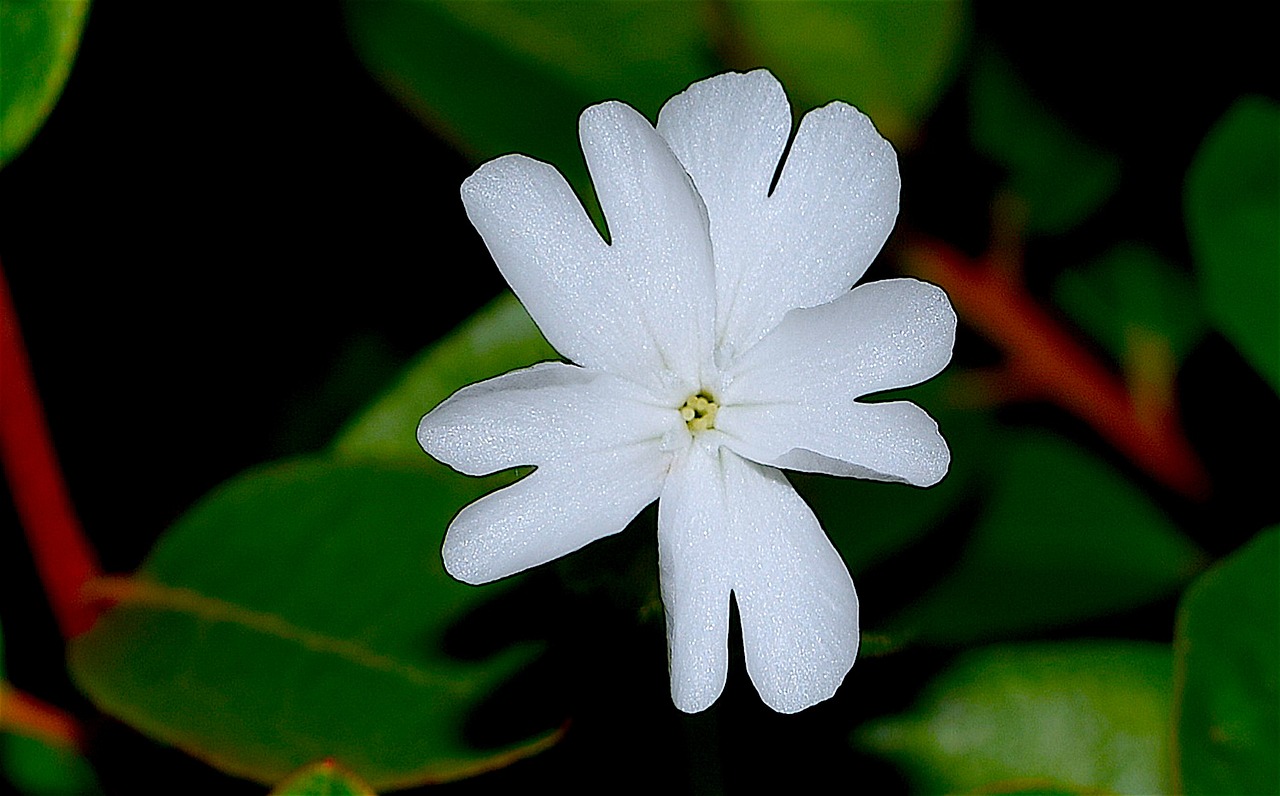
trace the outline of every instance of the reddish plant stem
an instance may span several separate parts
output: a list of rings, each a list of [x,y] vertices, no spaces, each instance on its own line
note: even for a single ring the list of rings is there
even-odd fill
[[[81,595],[86,583],[101,574],[99,563],[74,511],[57,458],[35,385],[3,269],[0,267],[0,456],[20,521],[23,525],[36,567],[64,638],[69,639],[89,629],[96,618],[96,608]]]
[[[1091,425],[1104,439],[1159,482],[1190,498],[1201,499],[1209,492],[1209,477],[1184,436],[1173,406],[1156,411],[1134,400],[1121,378],[1104,366],[1026,292],[1016,268],[1011,268],[998,251],[988,258],[971,259],[941,242],[918,238],[906,246],[905,265],[908,271],[944,288],[964,320],[1004,351],[1009,376],[1017,382],[1021,390],[1053,402]]]
[[[30,695],[10,688],[0,681],[0,731],[9,732],[43,741],[48,744],[74,750],[82,750],[84,733],[77,719],[69,714]]]

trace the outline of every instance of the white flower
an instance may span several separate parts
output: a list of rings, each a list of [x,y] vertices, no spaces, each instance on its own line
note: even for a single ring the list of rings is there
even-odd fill
[[[791,713],[831,697],[853,664],[859,643],[858,602],[847,567],[779,468],[925,485],[940,481],[949,464],[949,452],[931,417],[910,402],[857,402],[869,393],[916,384],[937,374],[950,360],[956,318],[942,290],[912,279],[892,279],[853,287],[879,251],[897,218],[899,179],[895,151],[856,108],[837,101],[805,115],[778,175],[793,123],[784,90],[768,71],[725,74],[694,84],[664,105],[656,129],[625,103],[607,102],[586,109],[580,119],[580,141],[612,239],[603,241],[566,181],[552,166],[517,154],[484,163],[462,186],[464,207],[506,279],[552,345],[572,363],[546,362],[461,389],[423,418],[417,436],[427,453],[474,476],[534,464],[534,473],[465,507],[451,523],[442,551],[453,577],[479,585],[548,561],[622,529],[646,506],[657,499],[661,588],[667,623],[672,697],[682,711],[701,711],[717,700],[726,680],[730,593],[738,603],[748,673],[767,705]]]

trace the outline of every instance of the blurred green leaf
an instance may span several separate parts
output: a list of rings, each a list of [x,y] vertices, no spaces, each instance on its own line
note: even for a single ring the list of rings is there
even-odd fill
[[[291,776],[273,790],[269,796],[376,796],[375,792],[353,774],[329,759],[312,765]]]
[[[1008,170],[1009,188],[1026,203],[1026,224],[1029,232],[1052,234],[1063,233],[1092,213],[1116,190],[1120,169],[1118,158],[1080,139],[1035,98],[1006,59],[989,49],[981,49],[975,58],[970,79],[970,132],[975,148]]]
[[[482,661],[452,659],[441,648],[445,629],[495,590],[463,586],[444,573],[439,553],[444,530],[454,511],[492,486],[491,480],[463,478],[425,462],[414,470],[316,460],[286,462],[246,473],[212,492],[167,532],[135,577],[99,580],[96,590],[115,604],[89,632],[71,642],[70,659],[74,680],[103,710],[230,773],[273,785],[312,761],[333,757],[376,788],[449,780],[487,770],[545,746],[552,736],[497,750],[476,750],[463,743],[462,725],[474,706],[533,656],[532,648],[514,648]]]
[[[72,749],[52,745],[37,739],[7,733],[0,740],[4,742],[0,753],[3,759],[3,768],[8,782],[25,796],[88,796],[101,793],[93,770],[82,756]]]
[[[405,365],[404,359],[396,354],[386,339],[375,333],[361,332],[353,335],[342,343],[323,377],[304,389],[291,400],[289,413],[280,422],[275,449],[286,455],[315,451],[332,442],[334,431],[352,422],[353,416],[388,388],[401,373]]]
[[[1008,433],[1006,450],[992,494],[954,571],[883,629],[891,636],[913,638],[926,643],[950,644],[997,638],[1102,615],[1140,605],[1169,593],[1192,576],[1202,562],[1200,553],[1135,486],[1100,460],[1064,440],[1043,433]]]
[[[855,735],[858,745],[896,761],[922,793],[1092,793],[1151,794],[1168,792],[1168,758],[1172,656],[1165,646],[1124,642],[1075,642],[1055,644],[997,646],[966,652],[931,683],[909,713],[869,723]]]
[[[333,451],[341,456],[364,459],[397,460],[418,464],[428,460],[416,441],[416,430],[421,417],[451,394],[462,387],[515,369],[557,357],[513,294],[505,292],[420,355],[389,390],[348,424],[334,441]]]
[[[1280,577],[1280,527],[1273,527],[1197,579],[1187,591],[1179,610],[1175,647],[1176,660],[1177,740],[1181,791],[1189,794],[1280,793]]]
[[[1179,269],[1148,247],[1127,241],[1112,248],[1095,261],[1064,272],[1054,287],[1054,298],[1063,309],[1122,363],[1132,361],[1137,338],[1152,337],[1166,342],[1174,360],[1180,362],[1204,334],[1205,325],[1196,288],[1190,275]]]
[[[0,734],[0,772],[4,772],[2,781],[26,796],[86,796],[99,793],[95,776],[87,761],[73,749],[51,745],[40,739],[5,732]],[[8,726],[4,720],[6,682],[5,677],[5,652],[3,634],[0,630],[0,729]]]
[[[556,165],[584,198],[591,195],[584,162],[577,145],[576,122],[584,107],[608,99],[622,99],[653,118],[664,100],[717,69],[702,26],[703,9],[697,4],[680,2],[480,2],[425,0],[344,0],[350,38],[366,67],[395,95],[428,124],[477,161],[516,151]]]
[[[88,0],[65,0],[37,2],[17,0],[0,0],[0,167],[17,156],[39,129],[54,106],[68,76],[77,51],[89,4]]]
[[[987,410],[954,406],[955,378],[947,373],[923,385],[881,396],[886,399],[909,400],[926,409],[935,418],[952,452],[952,466],[942,482],[926,490],[908,485],[789,472],[787,476],[813,510],[854,574],[931,531],[951,509],[974,494],[987,470],[994,423]]]
[[[873,120],[881,133],[900,147],[909,143],[917,126],[938,99],[952,74],[967,31],[967,6],[961,2],[899,3],[768,2],[733,0],[724,11],[730,19],[720,45],[733,60],[742,60],[741,67],[768,66],[785,85],[795,101],[807,106],[841,99],[855,105]]]
[[[1280,392],[1280,259],[1280,104],[1263,97],[1246,97],[1238,101],[1206,137],[1189,170],[1185,188],[1187,230],[1200,275],[1200,285],[1207,310],[1218,328],[1275,389]]]

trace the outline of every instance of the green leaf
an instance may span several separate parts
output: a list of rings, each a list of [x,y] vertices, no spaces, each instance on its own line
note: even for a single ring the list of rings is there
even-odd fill
[[[591,196],[576,133],[577,117],[586,106],[609,99],[622,99],[653,118],[663,101],[716,69],[702,26],[703,9],[694,3],[648,2],[521,2],[487,3],[427,0],[345,0],[344,7],[353,45],[365,65],[394,95],[432,127],[477,161],[516,151],[556,165],[583,196]]]
[[[73,749],[48,743],[44,740],[8,732],[0,733],[0,769],[3,773],[3,780],[27,796],[78,796],[99,793],[95,777],[86,760]],[[4,714],[8,685],[5,679],[5,654],[3,632],[0,632],[0,730],[8,726]]]
[[[1011,65],[991,49],[983,49],[976,56],[970,79],[970,134],[975,148],[1008,170],[1009,188],[1026,203],[1028,232],[1058,234],[1074,226],[1096,210],[1116,189],[1121,168],[1117,157],[1080,139],[1042,105],[1019,78]]]
[[[1200,566],[1201,554],[1140,491],[1098,459],[1066,441],[1048,435],[1027,432],[1007,434],[1007,451],[991,496],[955,569],[927,594],[890,623],[888,634],[936,644],[954,644],[1007,636],[1106,614],[1146,603],[1167,594],[1191,577]]]
[[[1168,758],[1172,656],[1167,646],[1127,642],[1078,642],[1057,644],[995,646],[965,653],[928,686],[914,707],[905,714],[869,723],[856,734],[857,745],[896,761],[922,793],[1090,793],[1149,794],[1168,792]]]
[[[24,796],[88,796],[101,793],[94,772],[85,759],[74,750],[50,744],[37,739],[7,733],[1,738],[0,755],[7,780]]]
[[[375,792],[353,774],[331,760],[326,760],[307,767],[291,776],[273,790],[269,796],[376,796]]]
[[[273,784],[318,759],[335,758],[376,789],[454,779],[499,766],[551,743],[550,735],[500,750],[477,750],[462,742],[462,726],[474,706],[533,656],[532,648],[511,648],[482,661],[453,659],[441,647],[446,629],[496,589],[478,589],[455,582],[443,571],[439,551],[445,527],[456,509],[492,486],[492,480],[463,478],[424,462],[415,470],[302,459],[248,472],[212,492],[168,531],[134,578],[103,579],[94,585],[99,595],[116,603],[89,632],[71,642],[70,659],[74,680],[103,710],[232,774]]]
[[[1200,285],[1206,309],[1218,328],[1275,389],[1280,392],[1280,249],[1280,104],[1264,97],[1246,97],[1238,101],[1206,137],[1187,174],[1185,189],[1187,230],[1200,275]]]
[[[731,56],[769,66],[800,105],[811,106],[837,99],[848,101],[870,116],[881,133],[900,146],[908,144],[918,124],[932,108],[952,74],[967,31],[967,6],[962,2],[900,3],[765,2],[733,0],[725,10],[730,20],[723,45]]]
[[[987,411],[954,406],[956,386],[954,377],[946,373],[924,385],[882,396],[885,400],[909,400],[926,409],[936,421],[952,452],[951,468],[941,483],[926,489],[900,484],[789,472],[787,476],[813,510],[852,572],[856,573],[880,561],[893,552],[927,534],[959,503],[972,495],[987,470],[991,437],[995,426]]]
[[[1179,791],[1189,794],[1280,793],[1280,623],[1280,527],[1272,527],[1197,579],[1188,590],[1179,608],[1176,639],[1177,760],[1181,783]]]
[[[1054,298],[1073,319],[1097,340],[1120,362],[1131,362],[1141,353],[1135,350],[1145,338],[1163,341],[1175,361],[1180,362],[1203,335],[1205,326],[1195,285],[1191,277],[1145,245],[1127,241],[1112,248],[1095,261],[1064,272],[1055,285]]]
[[[348,424],[333,443],[333,451],[341,456],[362,459],[399,460],[411,463],[423,463],[426,456],[416,442],[416,429],[422,416],[461,387],[519,368],[557,357],[513,294],[507,291],[420,355],[389,390]]]
[[[39,129],[54,106],[68,76],[77,51],[89,4],[88,0],[61,0],[57,2],[23,2],[19,0],[0,0],[0,167],[17,156]]]

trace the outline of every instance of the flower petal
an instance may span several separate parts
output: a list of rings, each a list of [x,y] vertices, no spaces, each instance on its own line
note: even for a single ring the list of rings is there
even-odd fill
[[[556,362],[549,362],[509,373],[459,390],[422,418],[418,428],[418,441],[430,455],[468,475],[482,475],[522,465],[539,465],[549,461],[639,443],[659,445],[665,435],[685,432],[678,414],[669,408],[638,402],[636,393],[644,394],[635,384],[611,375]]]
[[[723,404],[715,421],[730,447],[754,461],[784,468],[901,481],[927,487],[941,479],[950,464],[949,452],[932,419],[919,408],[906,402],[860,403],[854,399],[870,393],[919,383],[937,374],[950,361],[957,319],[943,290],[909,278],[866,283],[828,304],[791,312],[771,334],[735,362],[725,381]]]
[[[729,312],[744,280],[768,293],[777,289],[775,282],[789,281],[791,276],[770,259],[769,246],[761,246],[764,224],[769,223],[766,200],[791,131],[791,111],[783,88],[767,69],[744,73],[728,73],[695,83],[666,103],[660,113],[657,128],[690,174],[707,209],[716,261],[717,340],[724,335]],[[778,319],[760,319],[767,324]]]
[[[933,419],[923,410],[910,402],[864,403],[851,402],[832,406],[774,403],[721,409],[716,422],[727,438],[725,445],[751,461],[783,469],[929,486],[941,480],[950,466],[950,452]]]
[[[742,74],[725,74],[697,83],[667,103],[660,115],[658,128],[690,174],[708,209],[717,268],[717,344],[724,362],[750,347],[779,323],[788,310],[829,302],[848,290],[866,270],[890,233],[898,210],[899,179],[896,154],[866,116],[847,104],[836,102],[807,114],[803,119],[772,195],[768,193],[790,126],[790,113],[782,88],[767,70]]]
[[[595,540],[621,531],[641,510],[659,496],[670,459],[655,443],[614,447],[549,462],[524,479],[488,495],[464,508],[449,526],[442,551],[446,571],[465,583],[480,584],[499,579],[565,555]]]
[[[606,102],[584,110],[579,131],[583,152],[610,231],[612,252],[620,264],[615,273],[620,304],[611,309],[647,331],[667,370],[681,378],[680,390],[696,389],[704,379],[701,369],[710,359],[714,317],[714,268],[706,211],[685,169],[650,123],[633,108],[618,102]]]
[[[619,312],[614,294],[617,264],[569,185],[554,167],[521,155],[508,155],[486,163],[463,182],[461,193],[467,215],[483,239],[501,273],[553,347],[565,357],[581,365],[616,371],[628,356],[639,368],[659,365],[646,331]]]
[[[793,713],[832,696],[853,664],[859,641],[857,597],[848,571],[810,510],[780,472],[748,462],[727,449],[698,440],[671,470],[659,506],[659,547],[664,604],[667,608],[673,699],[683,711],[702,710],[717,697],[724,684],[728,592],[731,588],[739,604],[748,673],[765,703],[779,712]]]
[[[661,590],[666,620],[673,704],[687,713],[707,709],[721,694],[727,678],[727,644],[731,580],[738,552],[729,542],[732,531],[718,462],[696,442],[674,463],[664,485],[658,508],[658,541]]]

